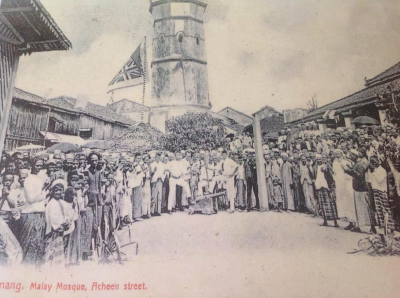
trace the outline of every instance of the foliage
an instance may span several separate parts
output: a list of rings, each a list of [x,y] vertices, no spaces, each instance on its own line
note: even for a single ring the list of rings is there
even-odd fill
[[[164,149],[165,139],[164,134],[160,131],[150,125],[142,123],[131,127],[120,135],[111,140],[111,145],[113,150],[120,151],[143,152],[154,150],[160,150]]]
[[[316,100],[316,95],[314,95],[311,100],[309,100],[307,104],[309,111],[312,111],[317,109],[319,105],[317,99]]]
[[[372,256],[400,256],[400,238],[392,235],[386,236],[382,235],[374,235],[360,240],[358,244],[359,249],[349,252],[350,254],[361,253],[365,253]]]
[[[386,114],[386,120],[390,123],[398,125],[400,125],[400,108],[399,91],[393,91],[391,86],[388,86],[387,91],[381,94],[377,94],[378,98],[376,105],[378,108],[382,108],[385,110]]]
[[[225,130],[221,119],[214,118],[208,113],[197,113],[189,112],[181,116],[172,118],[166,122],[166,139],[165,146],[168,151],[174,152],[178,150],[197,149],[214,149],[223,145]]]

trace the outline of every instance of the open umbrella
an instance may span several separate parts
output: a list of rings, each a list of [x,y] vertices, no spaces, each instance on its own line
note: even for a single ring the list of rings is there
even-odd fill
[[[271,133],[267,133],[264,137],[264,141],[265,139],[270,140],[278,140],[279,136],[279,134],[275,132],[269,132]]]
[[[353,124],[366,125],[378,125],[380,124],[379,121],[371,117],[367,116],[362,116],[358,117],[353,120]]]
[[[47,153],[53,153],[57,150],[59,150],[63,153],[72,153],[80,151],[80,147],[76,145],[69,143],[61,142],[63,143],[59,143],[52,146],[47,149]]]
[[[100,149],[104,150],[111,149],[111,142],[109,142],[102,140],[91,140],[82,145],[83,148]]]

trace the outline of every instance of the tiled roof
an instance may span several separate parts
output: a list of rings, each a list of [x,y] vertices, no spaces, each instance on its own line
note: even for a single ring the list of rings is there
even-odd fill
[[[270,112],[280,114],[278,115],[283,115],[282,113],[271,107],[267,105],[263,107],[253,114],[253,115],[265,110],[269,110]]]
[[[400,62],[399,62],[385,71],[376,76],[376,77],[366,80],[366,86],[369,87],[374,85],[383,83],[388,80],[391,80],[398,76],[400,76]]]
[[[13,98],[15,98],[32,102],[39,103],[43,103],[47,100],[44,98],[36,95],[22,90],[18,88],[14,88],[14,91]]]
[[[46,100],[48,104],[57,107],[67,109],[72,109],[78,112],[83,112],[93,117],[101,119],[110,122],[116,122],[127,125],[133,125],[138,123],[128,118],[116,113],[111,109],[105,106],[98,105],[88,101],[84,107],[80,107],[76,106],[77,104],[77,99],[75,98],[64,96]]]
[[[300,119],[291,122],[292,124],[295,123],[304,122],[314,120],[324,114],[328,110],[346,110],[375,102],[377,99],[376,95],[386,92],[389,86],[395,91],[400,90],[400,78],[390,82],[366,88],[332,103],[323,106],[315,110],[310,112]]]
[[[253,120],[253,117],[250,116],[244,113],[234,109],[230,107],[225,107],[225,108],[221,110],[216,114],[220,114],[226,110],[230,110],[240,114],[248,118],[249,119]]]
[[[260,124],[262,133],[275,133],[279,132],[285,127],[284,118],[283,116],[275,116],[277,115],[270,117],[266,117],[260,120]],[[253,130],[253,125],[248,125],[248,126],[244,128],[244,132],[252,132]]]

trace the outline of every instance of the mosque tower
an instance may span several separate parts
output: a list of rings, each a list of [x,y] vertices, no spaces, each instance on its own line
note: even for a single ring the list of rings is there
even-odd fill
[[[205,0],[150,0],[150,11],[154,19],[153,28],[153,40],[151,64],[151,96],[153,104],[150,113],[150,124],[164,131],[166,120],[172,117],[181,115],[189,111],[200,112],[205,112],[210,109],[208,79],[203,18],[207,5]]]

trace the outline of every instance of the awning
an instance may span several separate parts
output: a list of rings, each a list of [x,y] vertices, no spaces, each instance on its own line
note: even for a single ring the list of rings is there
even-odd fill
[[[80,137],[79,136],[60,134],[50,132],[40,131],[40,134],[45,137],[45,139],[50,141],[53,143],[57,143],[64,142],[73,144],[78,145],[83,145],[86,141]]]

